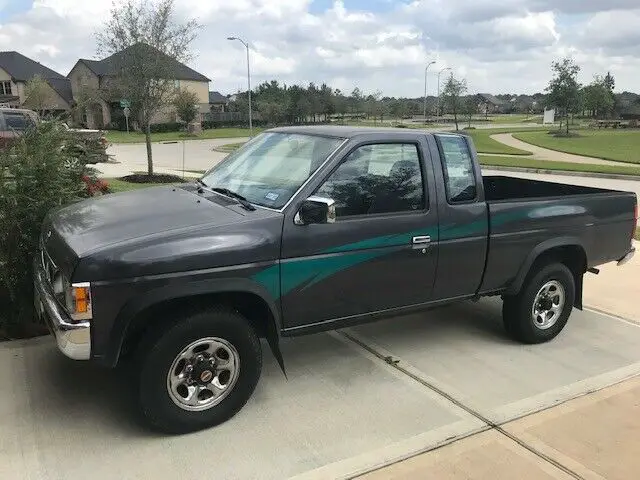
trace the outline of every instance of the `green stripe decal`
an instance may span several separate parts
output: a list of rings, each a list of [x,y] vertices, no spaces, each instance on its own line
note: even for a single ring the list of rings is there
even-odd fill
[[[303,289],[308,288],[332,276],[341,271],[390,253],[390,247],[397,247],[410,245],[412,237],[429,235],[434,242],[450,240],[466,237],[486,231],[488,221],[484,218],[464,225],[452,225],[440,227],[424,228],[404,233],[380,236],[330,248],[319,253],[315,256],[296,259],[288,259],[281,262],[253,275],[252,279],[263,285],[272,296],[276,299],[296,288],[304,285]],[[516,220],[528,217],[530,212],[526,209],[492,216],[490,220],[492,228]]]

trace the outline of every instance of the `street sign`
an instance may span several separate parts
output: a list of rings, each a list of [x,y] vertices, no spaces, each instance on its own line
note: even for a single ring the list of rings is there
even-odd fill
[[[121,99],[120,102],[120,107],[123,108],[127,108],[131,106],[131,102],[129,100],[125,99]]]

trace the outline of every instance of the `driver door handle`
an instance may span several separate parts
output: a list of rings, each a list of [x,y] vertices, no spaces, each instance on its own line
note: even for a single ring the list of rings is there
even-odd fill
[[[425,245],[430,243],[431,241],[431,237],[427,235],[423,236],[416,236],[412,238],[412,241],[413,245]]]

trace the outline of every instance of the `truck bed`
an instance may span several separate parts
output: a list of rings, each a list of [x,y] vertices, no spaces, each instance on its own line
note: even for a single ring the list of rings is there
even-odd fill
[[[549,182],[502,176],[483,176],[483,181],[486,201],[518,200],[545,197],[556,197],[572,195],[584,195],[589,194],[614,192],[610,190],[581,186]]]
[[[552,245],[571,244],[578,245],[584,250],[587,266],[595,266],[619,259],[629,251],[634,223],[635,193],[500,176],[488,176],[483,178],[489,221],[489,242],[486,266],[481,292],[500,290],[509,285],[532,252],[548,249]]]

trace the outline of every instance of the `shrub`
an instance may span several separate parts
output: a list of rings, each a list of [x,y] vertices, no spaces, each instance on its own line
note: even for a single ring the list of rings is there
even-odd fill
[[[169,122],[167,123],[162,123],[154,124],[150,125],[150,129],[151,133],[159,133],[176,132],[182,130],[184,124],[176,122]]]
[[[91,175],[85,165],[86,156],[77,156],[77,139],[56,122],[42,122],[23,134],[10,149],[0,152],[0,328],[17,336],[24,335],[33,318],[32,260],[37,253],[41,224],[50,210],[90,195],[82,176]]]

